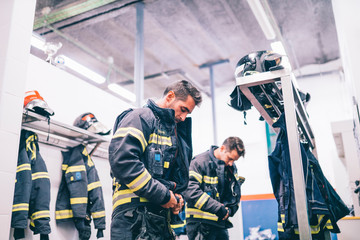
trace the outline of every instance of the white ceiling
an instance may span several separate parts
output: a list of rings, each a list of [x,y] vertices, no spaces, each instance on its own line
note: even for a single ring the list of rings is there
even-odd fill
[[[214,72],[215,86],[235,83],[234,72],[237,61],[250,52],[261,50],[271,50],[270,45],[273,40],[267,40],[246,0],[147,0],[143,1],[115,0],[98,1],[90,0],[38,0],[35,17],[34,30],[49,42],[61,42],[63,45],[57,53],[66,55],[104,76],[109,76],[108,80],[134,91],[133,77],[136,30],[136,3],[144,1],[144,71],[145,79],[144,98],[158,97],[169,82],[181,79],[188,79],[201,88],[205,94],[210,94],[209,68],[198,68],[202,64],[224,60],[230,61],[213,66]],[[277,40],[282,39],[292,65],[295,70],[311,64],[322,64],[339,59],[339,49],[331,0],[289,0],[285,1],[271,0],[261,0],[268,5],[276,23],[274,27],[280,31]],[[32,47],[32,53],[45,59],[47,55]],[[113,59],[115,70],[109,71],[108,59]],[[100,2],[109,4],[99,6]],[[100,88],[106,89],[105,83]]]

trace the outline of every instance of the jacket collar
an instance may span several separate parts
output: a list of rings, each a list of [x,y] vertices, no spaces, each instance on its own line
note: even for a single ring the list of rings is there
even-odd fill
[[[162,108],[157,105],[153,100],[149,99],[147,102],[147,107],[149,107],[153,112],[161,121],[167,123],[165,124],[175,125],[175,111],[172,109],[166,108]]]
[[[219,146],[212,145],[210,148],[209,153],[211,160],[217,164],[218,165],[224,165],[224,161],[217,159],[214,155],[214,149],[215,151],[218,147]]]

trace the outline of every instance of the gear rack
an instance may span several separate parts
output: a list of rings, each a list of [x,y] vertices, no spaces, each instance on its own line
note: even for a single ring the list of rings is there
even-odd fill
[[[290,158],[292,169],[297,216],[299,228],[300,240],[312,240],[308,218],[304,177],[301,159],[301,155],[299,143],[300,139],[305,140],[309,143],[316,157],[315,141],[313,133],[308,120],[308,116],[301,99],[295,83],[295,78],[289,69],[285,69],[266,72],[236,78],[236,84],[251,103],[259,112],[266,122],[278,133],[278,129],[272,127],[280,116],[282,112],[285,112],[290,154]],[[259,96],[253,91],[256,86],[258,91],[265,98],[259,100]],[[330,239],[330,234],[325,234],[326,239]],[[274,95],[276,100],[277,102],[274,101]],[[269,88],[272,91],[269,93]],[[272,107],[271,112],[269,107]],[[281,85],[281,91],[279,87]]]
[[[108,159],[108,152],[107,150],[109,145],[110,139],[108,138],[91,132],[77,127],[62,123],[44,116],[31,111],[24,110],[23,114],[22,123],[22,129],[35,132],[38,136],[39,142],[48,145],[54,146],[58,148],[65,149],[76,146],[80,144],[84,144],[88,147],[92,147],[92,150],[90,151],[90,155],[98,157]]]

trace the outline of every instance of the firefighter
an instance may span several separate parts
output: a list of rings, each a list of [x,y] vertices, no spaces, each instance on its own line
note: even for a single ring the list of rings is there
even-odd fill
[[[241,192],[240,188],[245,179],[238,176],[236,167],[234,163],[236,161],[245,154],[245,150],[243,142],[239,137],[228,137],[220,147],[213,146],[207,151],[198,155],[191,161],[189,174],[190,178],[187,190],[184,193],[184,197],[187,203],[186,208],[186,230],[189,240],[199,239],[200,240],[224,240],[229,239],[227,228],[231,228],[232,225],[228,218],[234,216],[239,207]]]
[[[143,108],[129,109],[120,114],[116,120],[114,127],[114,133],[109,148],[109,158],[113,180],[113,210],[111,228],[111,238],[116,240],[127,239],[141,239],[164,240],[174,239],[174,235],[170,225],[170,215],[179,213],[183,205],[183,200],[181,193],[187,186],[189,177],[188,167],[192,156],[191,135],[191,119],[185,117],[192,112],[195,106],[199,106],[202,100],[200,92],[189,82],[182,80],[172,84],[165,89],[163,98],[156,102],[149,100]]]

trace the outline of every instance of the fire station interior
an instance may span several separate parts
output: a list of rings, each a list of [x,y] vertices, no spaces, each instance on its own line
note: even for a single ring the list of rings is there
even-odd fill
[[[87,0],[7,0],[0,3],[0,30],[2,34],[0,45],[0,145],[3,160],[0,166],[1,197],[0,212],[0,239],[14,239],[13,216],[18,209],[14,201],[14,194],[19,168],[18,163],[21,130],[35,132],[39,143],[38,150],[44,160],[51,186],[49,215],[51,228],[50,239],[76,240],[80,238],[75,224],[57,225],[55,218],[56,201],[62,179],[63,157],[61,152],[81,144],[85,146],[97,170],[104,199],[106,226],[103,239],[109,239],[112,210],[112,182],[107,150],[113,134],[100,134],[74,126],[75,119],[85,113],[92,113],[107,131],[113,128],[116,117],[126,109],[142,107],[148,99],[160,99],[167,84],[183,79],[190,82],[201,91],[203,103],[191,113],[193,156],[208,150],[211,145],[219,145],[229,136],[239,136],[245,144],[246,155],[235,162],[239,176],[246,178],[241,187],[241,198],[239,210],[230,220],[234,227],[229,229],[229,239],[279,239],[279,211],[270,176],[268,156],[274,151],[280,129],[272,126],[285,112],[292,174],[298,226],[296,230],[300,240],[316,239],[314,233],[321,231],[324,239],[355,240],[360,226],[360,114],[358,104],[360,100],[360,75],[358,65],[360,52],[359,1],[319,0],[282,1],[270,0],[184,0],[178,1],[156,0],[109,0],[105,1]],[[323,226],[312,226],[308,221],[307,196],[299,141],[307,143],[318,161],[324,176],[351,212],[347,215],[335,221],[341,232]],[[281,67],[271,71],[260,71],[249,76],[241,76],[237,63],[242,57],[259,51],[272,51],[281,57]],[[36,90],[54,113],[50,116],[24,108],[25,92]],[[251,104],[251,108],[244,111],[232,107],[230,95],[236,88]],[[32,219],[29,215],[24,239],[41,239],[30,228]],[[279,101],[273,102],[267,88],[272,88]],[[91,223],[91,239],[97,239],[95,225]],[[189,239],[183,233],[176,239]],[[306,101],[302,96],[308,94]]]

